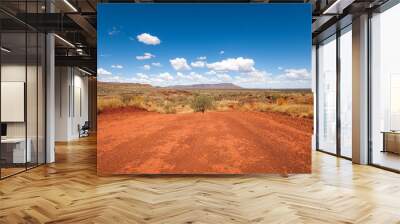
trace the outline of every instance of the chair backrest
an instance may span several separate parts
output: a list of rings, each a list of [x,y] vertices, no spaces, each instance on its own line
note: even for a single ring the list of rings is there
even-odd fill
[[[89,121],[85,121],[84,125],[81,127],[84,128],[89,129],[90,128],[90,124]]]

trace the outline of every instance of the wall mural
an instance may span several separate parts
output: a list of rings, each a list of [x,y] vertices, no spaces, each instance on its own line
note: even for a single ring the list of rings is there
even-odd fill
[[[98,175],[127,174],[206,174],[311,173],[311,141],[313,121],[313,96],[311,89],[311,6],[307,4],[98,4]]]

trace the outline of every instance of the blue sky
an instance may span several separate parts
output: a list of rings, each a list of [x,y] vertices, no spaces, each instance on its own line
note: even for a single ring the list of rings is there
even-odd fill
[[[248,88],[311,88],[311,9],[309,4],[98,4],[98,79],[102,81],[146,83],[156,86],[183,85],[205,83],[231,83]]]

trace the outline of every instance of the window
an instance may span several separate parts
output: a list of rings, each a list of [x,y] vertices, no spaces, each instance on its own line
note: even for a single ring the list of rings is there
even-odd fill
[[[345,157],[352,158],[352,34],[351,25],[341,31],[340,42],[340,123],[340,154]]]
[[[400,51],[400,33],[398,27],[398,23],[400,20],[400,4],[399,4],[379,14],[375,14],[371,19],[371,34],[372,46],[371,53],[372,66],[371,77],[371,96],[370,100],[371,108],[370,114],[371,126],[371,136],[372,146],[370,155],[370,159],[373,164],[397,170],[400,170],[400,82],[400,63],[398,54]]]
[[[336,36],[334,35],[319,45],[318,52],[318,115],[318,149],[324,151],[332,153],[336,153],[336,90],[336,75],[337,77],[336,68]]]

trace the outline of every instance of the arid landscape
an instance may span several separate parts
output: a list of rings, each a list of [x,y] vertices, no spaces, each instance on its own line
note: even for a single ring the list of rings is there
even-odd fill
[[[220,173],[225,174],[260,173],[310,173],[311,155],[310,149],[312,129],[313,99],[311,90],[276,90],[244,89],[229,83],[185,86],[173,86],[164,88],[143,84],[117,83],[106,83],[98,82],[98,171],[100,175],[121,174],[189,174],[195,173],[208,174]]]

